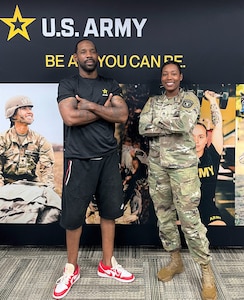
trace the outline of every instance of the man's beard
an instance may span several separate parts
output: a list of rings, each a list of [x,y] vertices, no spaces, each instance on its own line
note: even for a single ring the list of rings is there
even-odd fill
[[[89,73],[91,73],[96,70],[97,66],[97,61],[96,63],[95,61],[93,66],[88,66],[85,64],[83,64],[79,63],[80,68],[86,72]]]

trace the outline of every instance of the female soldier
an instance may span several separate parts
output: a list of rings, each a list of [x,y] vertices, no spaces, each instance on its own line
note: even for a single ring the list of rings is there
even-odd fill
[[[176,222],[176,215],[178,215],[185,238],[190,252],[194,260],[200,264],[202,272],[202,300],[216,299],[216,289],[213,275],[210,264],[209,242],[206,236],[206,228],[201,222],[198,207],[200,199],[200,181],[198,175],[198,159],[192,132],[197,120],[200,109],[200,104],[198,98],[191,92],[185,92],[179,87],[183,77],[179,63],[172,61],[168,61],[163,65],[162,70],[161,81],[165,91],[162,95],[159,95],[149,98],[142,111],[140,116],[139,131],[141,135],[151,137],[150,143],[149,162],[149,189],[155,208],[158,219],[159,230],[162,243],[166,251],[170,252],[171,256],[171,260],[169,264],[158,272],[158,279],[164,282],[171,280],[175,274],[181,273],[184,269],[180,254],[181,244],[180,236]]]

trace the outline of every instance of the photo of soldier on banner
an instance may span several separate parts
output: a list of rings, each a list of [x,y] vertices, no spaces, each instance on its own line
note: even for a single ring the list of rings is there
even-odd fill
[[[196,148],[199,159],[199,163],[198,167],[201,184],[201,199],[199,209],[202,220],[205,225],[215,225],[219,226],[224,225],[234,225],[235,211],[235,142],[236,138],[235,125],[235,105],[236,101],[235,94],[235,85],[199,85],[192,86],[200,101],[201,105],[201,111],[196,131],[199,135],[200,139],[202,138],[201,134],[206,134],[207,141],[201,153],[201,147],[198,143]],[[215,91],[216,103],[209,103],[203,95],[206,90]],[[193,133],[195,136],[195,128]]]
[[[31,224],[45,224],[57,222],[59,219],[61,208],[61,188],[62,168],[62,152],[63,148],[62,123],[59,117],[55,99],[56,88],[56,84],[1,84],[1,105],[0,112],[2,116],[2,120],[0,128],[0,223]]]

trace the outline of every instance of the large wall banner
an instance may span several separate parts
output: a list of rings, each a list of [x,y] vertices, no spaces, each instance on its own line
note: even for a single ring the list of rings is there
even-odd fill
[[[201,110],[199,121],[207,131],[208,141],[203,145],[215,154],[214,145],[224,138],[216,173],[212,164],[199,165],[198,174],[202,184],[202,198],[199,209],[202,221],[208,229],[208,235],[212,246],[244,246],[244,55],[243,24],[244,6],[243,1],[187,1],[176,0],[172,3],[154,0],[142,3],[125,0],[118,5],[112,0],[96,1],[85,3],[75,0],[70,3],[66,1],[43,1],[39,3],[25,0],[15,1],[10,0],[0,4],[0,96],[0,244],[64,244],[64,232],[60,227],[64,143],[63,138],[63,123],[58,109],[57,98],[58,83],[61,79],[79,73],[73,56],[75,44],[84,37],[95,42],[99,55],[99,74],[116,79],[121,86],[129,111],[129,117],[125,125],[117,125],[115,132],[121,159],[120,166],[125,208],[123,216],[116,220],[117,243],[158,245],[159,241],[156,216],[148,185],[148,164],[149,140],[139,134],[138,126],[141,111],[149,97],[163,93],[160,81],[162,64],[168,60],[175,60],[181,65],[183,73],[182,89],[193,91],[199,99]],[[86,221],[82,243],[99,243],[99,228],[100,218],[94,197],[87,210]],[[209,102],[203,97],[206,90],[215,91],[222,119],[222,129],[217,134]],[[17,135],[12,126],[12,117],[24,118],[16,111],[20,107],[31,107],[28,117],[28,130]],[[207,189],[203,182],[211,182]]]

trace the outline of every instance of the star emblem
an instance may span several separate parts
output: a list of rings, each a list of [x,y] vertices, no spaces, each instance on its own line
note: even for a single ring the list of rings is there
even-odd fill
[[[108,96],[108,90],[104,88],[102,91],[102,95],[104,96]]]
[[[27,31],[27,26],[29,26],[32,22],[36,20],[36,18],[23,18],[22,16],[19,8],[17,4],[16,6],[13,17],[11,18],[0,18],[0,20],[9,26],[9,32],[8,36],[7,41],[11,40],[15,35],[19,34],[29,41],[31,40]]]

